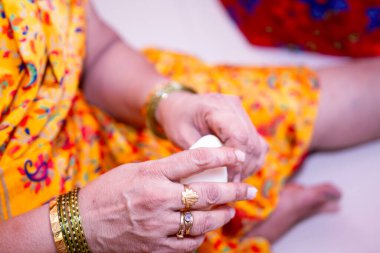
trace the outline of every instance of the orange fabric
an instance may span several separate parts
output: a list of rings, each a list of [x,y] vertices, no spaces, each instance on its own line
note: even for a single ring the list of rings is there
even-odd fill
[[[96,108],[87,103],[78,87],[85,53],[85,22],[84,1],[78,0],[67,1],[53,0],[49,1],[3,0],[0,4],[0,26],[3,32],[0,50],[0,201],[0,222],[33,209],[47,202],[55,196],[72,189],[76,186],[82,187],[108,170],[120,164],[164,157],[180,150],[167,141],[155,139],[148,131],[141,131],[117,122]],[[236,204],[237,216],[225,229],[209,233],[199,252],[269,252],[269,244],[265,239],[255,238],[239,243],[240,236],[257,222],[266,218],[276,206],[282,185],[306,152],[311,138],[318,100],[318,88],[314,73],[305,68],[268,68],[217,66],[210,66],[193,57],[153,49],[145,51],[146,57],[155,64],[160,72],[201,92],[216,92],[239,95],[252,121],[271,146],[264,168],[259,173],[248,178],[247,182],[260,189],[257,199]]]

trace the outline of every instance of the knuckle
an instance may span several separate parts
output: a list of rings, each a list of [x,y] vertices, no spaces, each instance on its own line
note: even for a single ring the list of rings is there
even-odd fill
[[[247,144],[248,150],[247,148],[247,153],[250,155],[257,156],[255,157],[259,156],[262,152],[263,151],[261,145],[257,145],[259,144],[253,140],[252,140]]]
[[[225,151],[223,157],[224,159],[230,163],[234,163],[237,159],[236,154],[235,154],[233,149],[225,149]]]
[[[213,186],[207,186],[209,187],[205,187],[203,191],[204,192],[204,196],[205,202],[209,205],[214,205],[218,203],[219,203],[220,199],[221,199],[221,195],[217,187]]]
[[[236,184],[235,187],[235,198],[236,200],[240,200],[245,199],[245,197],[247,194],[248,186],[246,185],[240,184]]]
[[[189,153],[189,157],[190,161],[196,165],[201,167],[206,166],[212,164],[212,163],[214,159],[213,157],[208,150],[203,148],[198,148],[200,149],[195,149],[190,151]]]
[[[234,132],[233,136],[235,140],[239,143],[244,145],[248,145],[250,141],[249,135],[246,131],[242,130],[238,130]]]

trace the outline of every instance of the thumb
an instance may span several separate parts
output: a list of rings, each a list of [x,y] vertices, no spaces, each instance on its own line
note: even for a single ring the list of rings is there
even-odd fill
[[[199,140],[202,136],[201,134],[195,127],[186,125],[187,126],[182,127],[180,131],[178,131],[178,134],[174,134],[173,137],[169,136],[169,140],[170,139],[177,145],[181,148],[185,150],[189,149],[193,144]]]

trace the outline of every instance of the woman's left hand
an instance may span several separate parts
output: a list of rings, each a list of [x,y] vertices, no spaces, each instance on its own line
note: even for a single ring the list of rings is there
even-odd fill
[[[246,163],[233,168],[228,168],[229,181],[240,181],[254,173],[263,165],[268,148],[268,145],[256,130],[247,114],[242,106],[240,99],[236,96],[217,94],[211,94],[197,95],[185,92],[177,92],[171,94],[160,102],[156,116],[158,121],[163,128],[168,138],[182,148],[187,149],[199,139],[208,134],[213,134],[217,136],[225,146],[238,149],[246,154]]]

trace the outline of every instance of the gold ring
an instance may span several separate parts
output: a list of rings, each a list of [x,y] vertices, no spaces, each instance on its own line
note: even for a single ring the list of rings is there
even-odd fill
[[[183,214],[183,220],[184,220],[183,222],[185,226],[185,235],[190,235],[190,231],[193,226],[194,219],[192,213],[189,211],[188,211]]]
[[[186,232],[185,229],[186,229],[185,227],[185,223],[184,212],[180,212],[180,224],[179,229],[176,235],[178,240],[179,238],[180,240],[184,239],[185,233]]]
[[[198,194],[186,185],[184,185],[184,190],[182,193],[182,202],[184,206],[185,206],[184,211],[190,210],[193,205],[197,202],[199,198]]]

